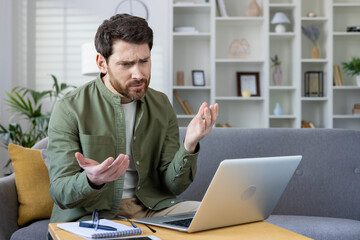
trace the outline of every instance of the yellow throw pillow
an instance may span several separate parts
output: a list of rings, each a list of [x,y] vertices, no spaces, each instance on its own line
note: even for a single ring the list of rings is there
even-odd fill
[[[48,170],[42,158],[40,150],[27,148],[13,144],[9,144],[8,149],[10,158],[11,158],[15,174],[15,181],[17,192],[19,205],[18,212],[18,225],[22,226],[34,220],[49,218],[51,215],[53,204],[49,191],[49,187],[50,183]]]

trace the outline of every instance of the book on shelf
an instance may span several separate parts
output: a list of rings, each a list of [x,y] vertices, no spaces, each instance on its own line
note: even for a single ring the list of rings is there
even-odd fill
[[[342,75],[340,66],[338,65],[334,65],[333,67],[333,71],[334,85],[337,86],[344,86],[344,83]]]
[[[224,0],[217,0],[217,6],[219,10],[219,15],[222,17],[228,17],[228,16]]]
[[[342,74],[340,65],[336,65],[337,71],[339,76],[340,82],[341,85],[339,86],[344,86],[344,82]]]
[[[360,115],[360,109],[353,108],[352,110],[352,114]]]
[[[187,109],[187,111],[190,113],[188,114],[194,115],[194,112],[188,102],[189,101],[183,101],[184,104]]]
[[[116,222],[105,219],[101,219],[101,225],[109,226],[118,229],[115,231],[103,230],[99,229],[95,230],[94,228],[81,227],[79,226],[79,222],[75,222],[63,223],[57,224],[57,227],[80,236],[84,237],[88,239],[114,238],[133,235],[138,235],[142,234],[142,229],[138,228],[130,227],[120,223],[116,223]],[[92,223],[92,221],[85,221],[85,223]]]
[[[181,107],[185,113],[187,115],[191,115],[191,114],[188,109],[184,103],[184,102],[179,95],[175,89],[174,92],[173,90],[174,95],[179,103]]]
[[[301,128],[315,128],[315,125],[311,122],[307,122],[309,121],[302,120],[301,123]]]
[[[352,114],[359,115],[360,115],[360,104],[354,104],[354,108],[352,110]]]

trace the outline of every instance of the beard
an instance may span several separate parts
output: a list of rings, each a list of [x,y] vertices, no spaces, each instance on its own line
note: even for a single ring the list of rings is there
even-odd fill
[[[148,89],[150,81],[150,77],[149,75],[149,79],[144,78],[140,79],[136,79],[128,81],[127,81],[125,85],[122,84],[114,78],[113,73],[112,75],[109,71],[109,80],[113,88],[121,95],[126,98],[131,100],[132,101],[141,99],[144,96]],[[131,89],[132,86],[135,86],[140,84],[143,84],[143,87],[140,89]]]

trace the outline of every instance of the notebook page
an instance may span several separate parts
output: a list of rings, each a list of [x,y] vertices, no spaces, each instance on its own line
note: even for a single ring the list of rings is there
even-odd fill
[[[117,231],[111,231],[98,229],[97,232],[95,229],[91,228],[79,227],[79,222],[73,222],[57,224],[58,227],[64,230],[68,231],[77,235],[91,239],[97,239],[113,237],[119,237],[133,235],[137,235],[142,234],[142,230],[139,228],[135,228],[131,227],[105,219],[101,219],[100,222],[101,225],[111,226],[112,227],[117,228]],[[92,223],[92,221],[84,221],[87,223]]]

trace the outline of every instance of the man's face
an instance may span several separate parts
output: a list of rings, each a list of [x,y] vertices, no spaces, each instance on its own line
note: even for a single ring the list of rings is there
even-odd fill
[[[144,96],[148,88],[150,82],[151,68],[150,50],[147,44],[136,44],[130,43],[120,40],[113,42],[113,54],[108,58],[108,62],[104,64],[106,69],[101,71],[108,74],[104,78],[110,82],[115,91],[116,91],[125,98],[125,103],[134,100],[139,100]]]

